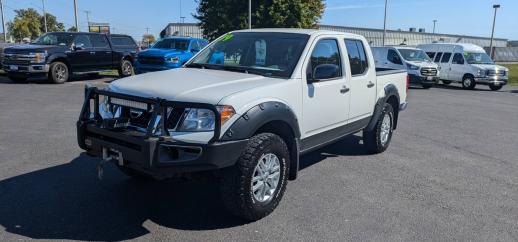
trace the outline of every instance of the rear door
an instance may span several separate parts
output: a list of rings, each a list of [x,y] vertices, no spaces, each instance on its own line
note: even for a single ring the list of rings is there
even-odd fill
[[[78,72],[87,71],[94,69],[95,63],[95,50],[92,45],[88,36],[83,34],[78,34],[72,44],[72,51],[68,55],[71,61],[74,72]],[[83,43],[84,49],[82,50],[76,50],[74,46],[78,46]]]
[[[438,64],[440,72],[440,79],[449,80],[449,74],[451,69],[450,66],[450,59],[451,59],[454,48],[453,46],[440,46],[438,50],[441,54],[440,59],[438,57],[440,56],[436,55],[435,62]]]
[[[112,69],[112,52],[105,35],[102,35],[96,34],[94,35],[90,35],[90,39],[92,42],[93,46],[95,50],[95,55],[96,63],[95,69],[98,70],[108,70]]]

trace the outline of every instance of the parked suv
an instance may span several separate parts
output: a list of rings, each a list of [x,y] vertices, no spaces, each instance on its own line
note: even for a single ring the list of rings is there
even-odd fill
[[[140,51],[137,56],[138,56],[135,62],[135,73],[138,74],[145,73],[151,71],[156,71],[172,69],[181,67],[184,64],[198,52],[207,45],[207,41],[203,39],[199,39],[184,37],[170,37],[159,39],[151,48]]]
[[[117,69],[121,77],[132,75],[132,65],[134,57],[138,48],[134,41],[130,36],[122,35],[110,35],[95,33],[67,32],[50,32],[41,36],[28,45],[19,45],[5,48],[3,58],[3,68],[9,78],[15,82],[21,82],[33,77],[47,77],[51,82],[60,84],[65,83],[68,79],[70,74],[87,74],[91,76],[97,75],[103,71],[109,71]]]
[[[364,147],[372,153],[382,153],[388,148],[401,111],[407,106],[408,76],[406,70],[389,70],[377,71],[367,40],[360,35],[320,30],[284,29],[252,29],[232,32],[214,41],[182,67],[165,72],[157,72],[123,78],[111,83],[108,89],[103,90],[87,85],[84,104],[77,123],[78,144],[89,155],[104,158],[98,166],[100,179],[103,177],[103,163],[113,160],[123,173],[138,179],[177,177],[193,178],[202,174],[211,174],[221,180],[221,193],[225,206],[233,213],[248,220],[258,220],[268,215],[279,205],[289,180],[297,177],[299,166],[299,156],[340,140],[362,130]],[[213,56],[224,56],[225,64],[212,64]]]

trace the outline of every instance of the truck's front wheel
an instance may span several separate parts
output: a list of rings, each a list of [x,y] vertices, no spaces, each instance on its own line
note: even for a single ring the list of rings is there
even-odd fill
[[[228,210],[238,216],[248,220],[258,220],[268,215],[277,207],[283,196],[288,181],[287,179],[289,172],[289,152],[286,143],[277,135],[269,133],[262,133],[251,138],[245,150],[235,165],[224,170],[221,181],[221,192],[223,201]]]
[[[53,82],[57,84],[62,84],[66,82],[68,80],[69,74],[68,68],[64,63],[60,62],[54,62],[50,65],[50,69],[48,77],[49,81]]]
[[[380,116],[374,129],[370,131],[363,131],[363,140],[365,148],[370,152],[375,153],[381,153],[385,151],[388,147],[390,143],[393,131],[394,117],[394,113],[393,106],[386,102]]]
[[[131,76],[132,74],[133,67],[130,61],[126,60],[123,60],[121,64],[121,66],[118,70],[119,75],[120,77],[124,77]]]

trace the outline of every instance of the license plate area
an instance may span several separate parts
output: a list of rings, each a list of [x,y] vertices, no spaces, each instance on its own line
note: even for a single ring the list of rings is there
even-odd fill
[[[10,69],[10,71],[14,72],[18,72],[18,66],[12,66],[11,64]]]
[[[429,81],[432,81],[433,79],[433,77],[427,77],[428,82]]]
[[[124,165],[123,157],[122,156],[122,152],[119,151],[115,149],[106,147],[103,147],[103,159],[108,161],[111,160],[117,160],[119,165],[121,166]]]

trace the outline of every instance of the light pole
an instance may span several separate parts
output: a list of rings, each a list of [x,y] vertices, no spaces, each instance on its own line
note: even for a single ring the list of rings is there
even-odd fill
[[[435,32],[435,27],[437,20],[433,20],[434,24],[433,31],[434,34]]]
[[[3,0],[0,0],[1,9],[2,15],[2,22],[3,32],[4,38],[4,42],[7,43],[6,34],[5,28],[4,15]]]
[[[248,28],[251,29],[251,7],[252,9],[251,4],[251,0],[249,0],[249,15]]]
[[[44,7],[44,0],[42,0],[43,2],[43,8],[42,8],[37,5],[33,3],[30,3],[33,5],[37,7],[43,11],[44,21],[45,29],[45,33],[47,33],[47,26],[46,19],[46,15]]]
[[[385,6],[385,10],[384,25],[383,40],[383,46],[385,46],[385,42],[386,30],[386,26],[387,14],[387,10],[388,0],[386,0]]]
[[[75,17],[76,25],[76,32],[79,32],[78,21],[77,6],[77,0],[74,0]]]
[[[493,5],[494,10],[495,9],[493,25],[491,37],[490,46],[490,57],[493,58],[493,43],[494,31],[496,19],[497,9],[500,8],[500,5]]]

